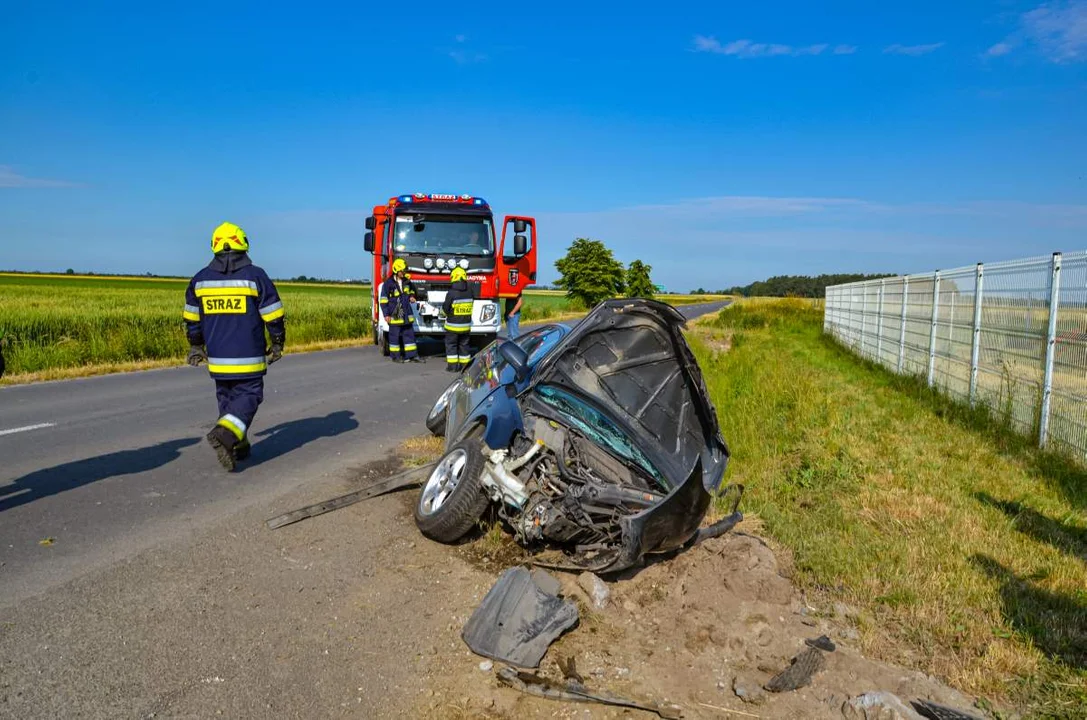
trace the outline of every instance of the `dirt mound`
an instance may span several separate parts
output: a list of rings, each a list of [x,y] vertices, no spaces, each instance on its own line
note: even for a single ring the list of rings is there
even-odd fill
[[[725,710],[766,718],[842,718],[846,701],[868,692],[885,691],[907,701],[922,698],[970,711],[973,702],[955,691],[919,673],[868,660],[858,652],[853,631],[814,614],[780,570],[773,550],[757,536],[739,532],[705,542],[696,548],[609,582],[610,597],[604,609],[595,609],[573,575],[558,573],[566,593],[579,601],[582,625],[553,644],[540,669],[543,674],[561,680],[558,661],[573,657],[587,685],[638,698],[679,703],[688,718],[719,718]],[[433,678],[436,696],[460,698],[456,714],[465,717],[588,717],[628,717],[622,709],[563,703],[525,696],[498,686],[492,673],[480,671],[477,658],[445,677]],[[806,642],[826,634],[835,645],[834,652],[825,651],[808,685],[792,692],[771,693],[763,688],[772,677],[791,665],[789,660],[811,649]],[[435,703],[428,715],[450,713],[449,703]]]

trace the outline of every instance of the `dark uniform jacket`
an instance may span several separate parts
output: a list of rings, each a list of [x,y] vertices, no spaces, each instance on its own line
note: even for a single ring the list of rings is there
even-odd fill
[[[218,379],[243,379],[263,376],[267,371],[266,358],[265,325],[273,344],[283,344],[285,340],[284,309],[276,288],[264,270],[253,264],[246,253],[231,251],[217,254],[210,264],[195,275],[187,287],[184,314],[190,344],[206,346],[209,374]]]
[[[379,299],[382,311],[388,323],[393,325],[412,324],[414,319],[411,302],[416,300],[416,290],[410,280],[405,277],[402,281],[402,288],[398,285],[395,274],[383,282],[380,288]]]
[[[472,323],[472,316],[474,304],[473,293],[469,290],[467,281],[461,280],[453,284],[452,289],[447,292],[442,308],[446,318],[444,329],[451,332],[470,332]]]

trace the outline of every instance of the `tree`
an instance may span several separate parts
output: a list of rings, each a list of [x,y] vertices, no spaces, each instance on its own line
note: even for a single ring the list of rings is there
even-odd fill
[[[633,260],[626,270],[626,293],[628,297],[636,297],[652,299],[655,293],[655,288],[650,278],[651,266],[639,260]]]
[[[74,275],[74,270],[73,268],[69,268],[66,270],[66,274],[69,275]]]
[[[591,308],[603,300],[615,297],[623,293],[625,282],[623,264],[615,259],[611,251],[602,242],[585,238],[577,238],[567,251],[566,255],[555,262],[555,266],[562,277],[554,284],[560,289],[565,290],[568,298],[581,302],[586,307]]]

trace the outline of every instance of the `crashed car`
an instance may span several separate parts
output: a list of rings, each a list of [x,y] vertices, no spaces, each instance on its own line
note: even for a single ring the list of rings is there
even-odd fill
[[[671,551],[729,530],[740,518],[737,493],[730,515],[711,527],[699,530],[712,500],[719,491],[729,457],[700,369],[683,335],[684,317],[671,305],[643,299],[603,301],[576,325],[552,324],[535,328],[512,341],[498,340],[486,347],[436,401],[426,422],[433,433],[445,436],[445,450],[423,487],[414,514],[421,533],[434,540],[451,544],[469,532],[492,503],[523,546],[557,543],[564,548],[563,561],[550,566],[612,573],[641,563],[647,554]]]

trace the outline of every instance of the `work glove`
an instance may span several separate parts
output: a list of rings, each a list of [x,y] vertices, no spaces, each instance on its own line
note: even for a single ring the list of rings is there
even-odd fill
[[[190,348],[187,358],[187,363],[193,367],[198,367],[201,363],[206,362],[208,358],[205,350],[203,346],[193,345]]]
[[[266,352],[267,357],[268,355],[267,361],[269,365],[277,361],[282,358],[284,347],[282,343],[273,343],[270,348]]]

